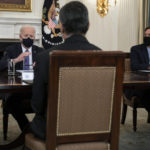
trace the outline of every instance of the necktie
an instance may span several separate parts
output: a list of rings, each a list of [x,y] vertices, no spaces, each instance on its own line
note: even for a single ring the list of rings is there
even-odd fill
[[[23,66],[23,70],[29,70],[29,55],[25,57]],[[27,49],[25,52],[29,52]]]

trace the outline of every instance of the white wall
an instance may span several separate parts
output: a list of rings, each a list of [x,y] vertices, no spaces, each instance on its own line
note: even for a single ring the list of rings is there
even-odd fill
[[[118,40],[118,49],[126,51],[129,51],[131,47],[132,46],[138,44],[138,36],[139,18],[139,1],[141,0],[118,0],[120,1],[119,8],[119,17]]]
[[[110,7],[108,15],[103,18],[99,16],[99,15],[96,10],[96,6],[97,0],[77,0],[82,2],[88,7],[90,20],[90,26],[89,30],[87,34],[87,37],[90,42],[95,44],[102,48],[104,50],[120,50],[129,51],[129,50],[131,46],[136,44],[137,42],[138,34],[138,2],[141,0],[117,0],[117,5],[115,6]],[[32,0],[32,12],[7,12],[1,11],[0,14],[0,39],[5,38],[14,38],[18,39],[19,29],[22,24],[30,24],[34,25],[37,31],[37,33],[36,37],[39,41],[41,38],[41,26],[42,8],[44,0]],[[59,0],[61,6],[68,2],[73,0]]]
[[[96,9],[98,8],[96,6],[97,0],[78,0],[84,3],[88,8],[90,21],[90,26],[89,30],[87,34],[87,37],[90,42],[95,44],[96,45],[105,50],[116,50],[118,47],[117,38],[118,34],[118,5],[114,8],[113,6],[109,12],[109,14],[103,18],[99,16]],[[64,0],[62,1],[68,2],[73,0]],[[59,4],[63,5],[62,3]]]
[[[0,40],[2,41],[6,40],[10,40],[19,39],[19,31],[21,26],[25,24],[30,24],[34,26],[36,30],[36,44],[41,46],[41,23],[42,11],[42,7],[44,0],[32,0],[32,12],[20,12],[0,11]]]

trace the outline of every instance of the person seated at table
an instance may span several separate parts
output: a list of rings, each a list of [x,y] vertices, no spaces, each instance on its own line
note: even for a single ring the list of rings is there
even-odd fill
[[[33,45],[33,43],[35,39],[35,28],[29,25],[27,25],[22,27],[21,26],[19,38],[20,39],[20,43],[12,45],[6,48],[6,51],[4,56],[0,61],[0,71],[2,71],[6,69],[8,65],[8,59],[12,59],[12,60],[15,64],[15,66],[16,70],[23,70],[25,67],[23,62],[27,56],[28,58],[29,56],[29,69],[32,69],[32,64],[33,66],[36,58],[37,53],[41,52],[43,49],[35,45]]]
[[[144,43],[139,45],[134,45],[136,46],[131,47],[130,57],[131,65],[131,69],[132,71],[145,70],[150,70],[150,26],[149,26],[145,28],[144,33],[144,37],[143,39]],[[127,90],[126,89],[125,94],[128,99],[131,99],[132,96],[138,96],[148,112],[150,112],[150,90],[137,90],[131,89],[133,90]]]
[[[33,109],[36,114],[31,123],[31,132],[37,137],[41,139],[45,139],[46,129],[46,120],[47,102],[47,98],[48,92],[47,94],[49,71],[49,52],[53,50],[100,50],[100,48],[88,42],[88,41],[85,36],[86,33],[89,27],[89,22],[88,11],[85,5],[80,2],[76,1],[75,1],[68,3],[61,8],[59,17],[60,21],[60,27],[62,35],[64,39],[65,40],[63,44],[54,47],[41,53],[42,54],[37,56],[37,64],[35,67],[35,78],[34,78],[32,94],[33,94],[32,98],[31,103]]]
[[[5,56],[0,60],[0,71],[3,71],[7,69],[7,67],[8,59],[12,59],[12,60],[15,64],[15,69],[18,70],[27,69],[25,70],[32,69],[32,68],[36,61],[36,55],[41,52],[43,51],[43,49],[37,46],[33,45],[33,43],[35,39],[35,28],[29,25],[25,25],[27,26],[22,26],[20,30],[20,43],[12,45],[7,48]],[[23,111],[24,104],[23,101],[25,99],[28,101],[30,101],[32,93],[30,92],[21,93],[17,92],[19,93],[1,95],[5,100],[4,104],[5,110],[9,110],[7,111],[13,115],[13,116],[17,121],[21,130],[25,129],[24,128],[29,122]],[[28,64],[25,64],[28,66],[24,66],[25,63],[22,62],[28,57]],[[26,102],[29,104],[30,104],[30,102]]]

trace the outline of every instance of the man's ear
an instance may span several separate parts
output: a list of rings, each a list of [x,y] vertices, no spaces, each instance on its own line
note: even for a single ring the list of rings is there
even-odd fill
[[[19,36],[19,40],[22,41],[22,37],[20,33]]]

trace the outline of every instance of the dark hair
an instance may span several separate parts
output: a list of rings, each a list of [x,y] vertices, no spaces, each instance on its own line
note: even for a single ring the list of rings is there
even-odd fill
[[[149,28],[150,30],[150,26],[149,26],[145,28],[144,31],[145,33]]]
[[[70,33],[81,34],[85,34],[87,32],[89,23],[88,12],[88,11],[85,5],[80,2],[76,1],[71,1],[73,2],[70,2],[63,6],[60,11],[59,17],[64,29],[67,34]]]

